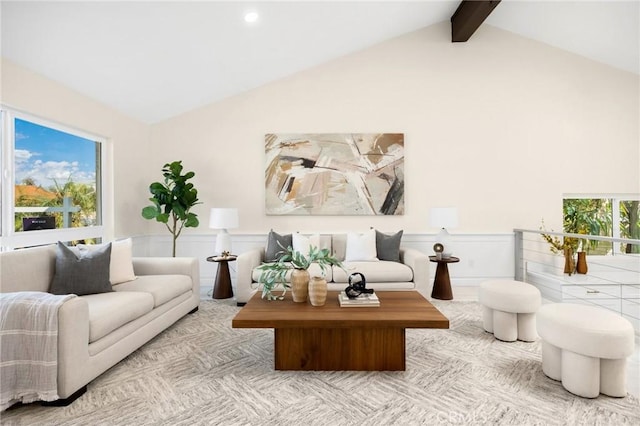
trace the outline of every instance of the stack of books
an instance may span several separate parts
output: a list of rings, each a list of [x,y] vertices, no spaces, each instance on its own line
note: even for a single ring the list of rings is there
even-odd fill
[[[339,302],[341,307],[379,307],[380,303],[379,299],[375,293],[369,294],[362,294],[357,297],[353,299],[349,299],[345,292],[343,290],[338,296]]]

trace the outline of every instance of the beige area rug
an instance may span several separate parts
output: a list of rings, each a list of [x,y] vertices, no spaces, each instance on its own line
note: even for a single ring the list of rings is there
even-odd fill
[[[540,343],[501,343],[482,330],[480,308],[476,302],[436,301],[436,306],[450,318],[451,330],[407,330],[407,370],[403,372],[278,372],[273,370],[273,331],[260,329],[231,329],[231,320],[239,309],[227,301],[202,301],[199,312],[189,315],[91,383],[86,394],[67,407],[43,407],[37,404],[17,407],[2,414],[2,425],[386,425],[476,424],[551,425],[640,425],[640,405],[635,397],[583,399],[566,392],[559,383],[544,376],[541,369]]]

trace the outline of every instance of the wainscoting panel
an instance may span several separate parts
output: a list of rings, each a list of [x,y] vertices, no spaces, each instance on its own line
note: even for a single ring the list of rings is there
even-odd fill
[[[486,279],[514,279],[514,234],[452,234],[452,255],[460,258],[460,262],[448,265],[453,287],[477,286]],[[207,257],[213,255],[216,241],[216,234],[185,234],[179,237],[177,245],[177,255],[200,258],[201,286],[202,297],[211,297],[212,288],[217,269],[216,263],[206,261]],[[171,256],[171,235],[150,235],[133,237],[133,256]],[[239,254],[251,249],[264,246],[267,234],[231,234],[233,254]],[[432,255],[436,235],[424,234],[404,234],[402,246],[418,249],[426,254]],[[236,263],[231,261],[229,265],[232,280],[235,287]],[[432,280],[435,273],[435,263],[430,263],[430,275]]]

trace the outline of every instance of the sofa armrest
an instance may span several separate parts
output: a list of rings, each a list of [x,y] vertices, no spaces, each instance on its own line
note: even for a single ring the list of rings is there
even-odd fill
[[[134,257],[133,260],[134,271],[135,275],[187,275],[191,277],[192,281],[192,291],[198,300],[200,296],[200,280],[199,263],[197,259],[192,257]]]
[[[415,287],[423,296],[428,297],[429,295],[429,256],[416,249],[406,248],[400,248],[400,259],[402,263],[408,266],[413,270]]]
[[[237,271],[235,295],[237,303],[246,303],[253,295],[257,289],[253,286],[252,271],[263,262],[265,253],[265,248],[255,248],[239,255],[237,258]]]
[[[90,324],[88,302],[80,297],[75,297],[64,302],[58,312],[58,393],[60,398],[66,398],[87,384],[92,377],[88,378],[90,368],[88,347],[89,343],[89,328]]]

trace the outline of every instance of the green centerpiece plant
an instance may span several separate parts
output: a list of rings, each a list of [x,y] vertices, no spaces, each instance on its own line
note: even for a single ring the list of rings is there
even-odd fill
[[[281,245],[282,250],[279,254],[278,261],[270,263],[264,263],[257,268],[262,271],[259,278],[259,283],[262,284],[262,298],[269,300],[282,300],[287,291],[291,286],[287,281],[287,277],[290,272],[301,271],[307,272],[307,283],[309,279],[307,270],[315,262],[321,269],[323,276],[329,267],[335,265],[345,270],[343,264],[333,256],[330,253],[329,249],[321,249],[311,245],[308,255],[304,255],[290,246],[285,248]],[[283,291],[281,295],[274,295],[273,292],[277,286],[282,286]]]

